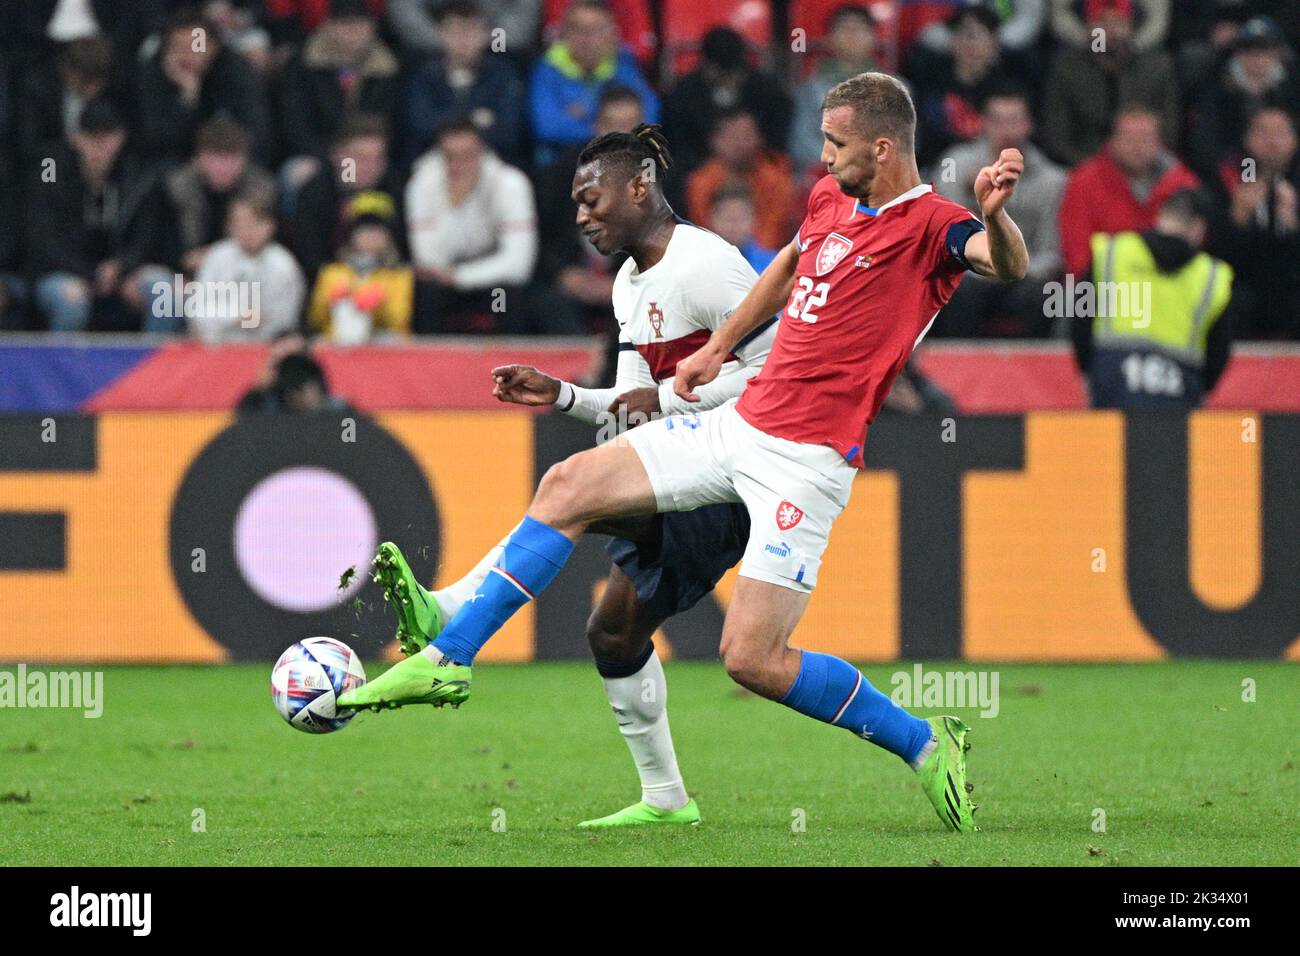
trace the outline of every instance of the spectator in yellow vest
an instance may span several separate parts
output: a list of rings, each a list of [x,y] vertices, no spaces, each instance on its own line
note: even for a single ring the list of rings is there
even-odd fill
[[[1196,408],[1214,387],[1227,364],[1231,343],[1231,320],[1226,316],[1232,296],[1233,268],[1202,251],[1209,221],[1215,215],[1212,200],[1200,188],[1177,191],[1161,204],[1153,230],[1093,235],[1088,281],[1068,288],[1069,305],[1072,309],[1075,351],[1080,368],[1089,379],[1092,406],[1099,408]]]

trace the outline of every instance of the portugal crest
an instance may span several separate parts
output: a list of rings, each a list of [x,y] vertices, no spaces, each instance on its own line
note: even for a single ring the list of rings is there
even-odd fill
[[[823,241],[816,256],[816,275],[821,276],[832,270],[849,252],[853,246],[853,240],[837,233],[830,233]]]
[[[664,321],[664,314],[654,301],[649,302],[648,318],[656,337],[662,337],[662,332]]]

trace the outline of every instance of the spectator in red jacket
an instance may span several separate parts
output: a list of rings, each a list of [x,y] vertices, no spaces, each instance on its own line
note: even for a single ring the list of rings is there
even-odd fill
[[[1161,141],[1159,115],[1145,108],[1130,107],[1119,110],[1109,141],[1098,153],[1077,166],[1068,178],[1060,210],[1061,253],[1066,273],[1080,274],[1088,261],[1092,234],[1149,229],[1162,202],[1178,190],[1199,185],[1196,176]]]

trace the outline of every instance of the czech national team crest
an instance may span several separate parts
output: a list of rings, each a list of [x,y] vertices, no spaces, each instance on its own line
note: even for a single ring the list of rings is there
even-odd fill
[[[853,246],[853,240],[837,233],[830,233],[823,241],[816,258],[816,275],[821,276],[832,270],[851,250]]]
[[[776,522],[780,530],[787,531],[796,526],[804,515],[803,511],[788,501],[783,500],[778,507],[776,514]]]

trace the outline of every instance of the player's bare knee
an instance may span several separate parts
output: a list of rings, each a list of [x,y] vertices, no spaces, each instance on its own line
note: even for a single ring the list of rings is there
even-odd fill
[[[744,687],[752,689],[762,683],[767,670],[765,655],[757,653],[755,649],[739,641],[724,641],[719,651],[726,671],[732,680]]]
[[[599,620],[594,614],[587,624],[586,636],[594,657],[599,660],[630,660],[642,649],[629,627],[612,627]]]
[[[586,486],[582,482],[578,473],[581,469],[569,459],[550,466],[544,475],[535,494],[529,514],[535,518],[556,527],[577,522],[580,518]]]
[[[598,656],[607,648],[617,644],[620,629],[616,624],[613,617],[605,612],[601,605],[597,604],[591,613],[586,623],[585,636],[593,653]]]
[[[568,467],[568,461],[562,461],[549,467],[539,483],[534,499],[534,504],[558,505],[571,492],[572,484],[571,471]]]

